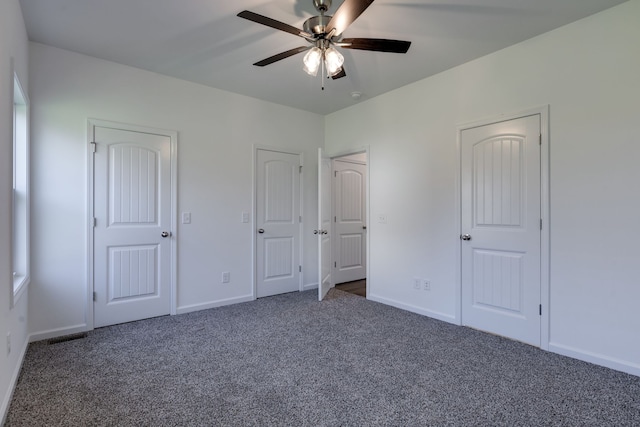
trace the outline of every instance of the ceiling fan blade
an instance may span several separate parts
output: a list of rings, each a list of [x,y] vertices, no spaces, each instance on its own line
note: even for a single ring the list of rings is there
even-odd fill
[[[335,75],[331,77],[334,80],[340,79],[341,78],[346,77],[346,73],[343,66],[341,69],[341,71]]]
[[[243,10],[245,11],[240,12],[237,16],[263,25],[299,36],[308,39],[314,39],[314,36],[311,34],[302,30],[279,21],[273,19],[247,10]]]
[[[303,46],[286,51],[270,57],[258,62],[254,63],[253,65],[262,67],[273,63],[289,57],[307,50],[311,49],[312,46]]]
[[[354,49],[385,52],[396,53],[406,53],[411,45],[411,42],[407,41],[384,39],[360,38],[348,38],[335,43],[338,46],[349,49]]]
[[[345,0],[335,13],[327,25],[326,30],[328,34],[335,29],[333,36],[342,34],[347,27],[352,23],[372,4],[374,0]]]

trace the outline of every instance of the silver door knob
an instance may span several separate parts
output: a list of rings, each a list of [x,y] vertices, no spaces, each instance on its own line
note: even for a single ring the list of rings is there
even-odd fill
[[[328,232],[327,230],[321,230],[321,234],[325,235],[329,233]]]
[[[260,228],[259,230],[258,228],[258,233],[262,234],[266,231],[264,229]]]
[[[170,232],[164,231],[161,233],[161,237],[164,238],[168,237],[170,236]]]
[[[318,230],[314,230],[313,233],[315,235],[319,234],[319,231]]]
[[[460,239],[466,241],[470,241],[472,239],[470,234],[462,234],[464,235],[460,235]]]

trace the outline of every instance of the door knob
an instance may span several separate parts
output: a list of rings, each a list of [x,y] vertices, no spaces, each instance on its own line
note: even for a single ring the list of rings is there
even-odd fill
[[[472,239],[470,234],[462,234],[464,235],[460,235],[460,239],[466,241],[470,241]]]
[[[327,230],[321,230],[321,234],[325,235],[329,233],[328,232]]]
[[[314,230],[313,233],[315,235],[319,234],[319,230]]]
[[[367,228],[366,224],[365,226],[362,226],[363,231],[364,230],[368,229]]]
[[[161,233],[161,237],[164,238],[168,237],[172,234],[170,232],[164,231]]]
[[[258,228],[258,233],[262,234],[266,231],[264,229],[260,228],[259,230]]]

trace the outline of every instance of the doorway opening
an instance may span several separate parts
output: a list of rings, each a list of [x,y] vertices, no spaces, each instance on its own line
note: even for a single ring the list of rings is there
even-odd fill
[[[331,261],[333,265],[333,282],[337,289],[365,297],[367,296],[367,183],[367,167],[368,155],[366,151],[340,155],[331,158],[332,169],[331,202],[332,208],[332,233],[334,237],[332,240]]]

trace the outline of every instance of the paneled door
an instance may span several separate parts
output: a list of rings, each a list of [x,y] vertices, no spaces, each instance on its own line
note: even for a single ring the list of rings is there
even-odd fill
[[[94,126],[94,255],[94,326],[99,327],[169,314],[171,301],[172,230],[171,179],[171,140],[169,136],[98,126]]]
[[[366,165],[334,158],[333,162],[334,180],[334,187],[333,191],[334,197],[334,237],[333,241],[334,277],[334,284],[366,279],[366,217],[365,198],[366,176]]]
[[[541,344],[540,294],[541,290],[541,121],[540,114],[463,130],[461,134],[461,259],[462,299],[461,314],[462,324],[537,346]]]
[[[318,295],[319,301],[322,301],[329,291],[334,285],[332,281],[332,267],[331,262],[332,256],[331,252],[332,230],[331,224],[332,198],[331,178],[332,164],[331,159],[325,155],[323,149],[319,147],[318,152],[318,166],[319,170],[318,183],[318,229],[314,231],[318,239]]]
[[[300,195],[300,155],[263,149],[257,149],[256,162],[256,291],[257,298],[300,290],[300,224],[301,220]]]

